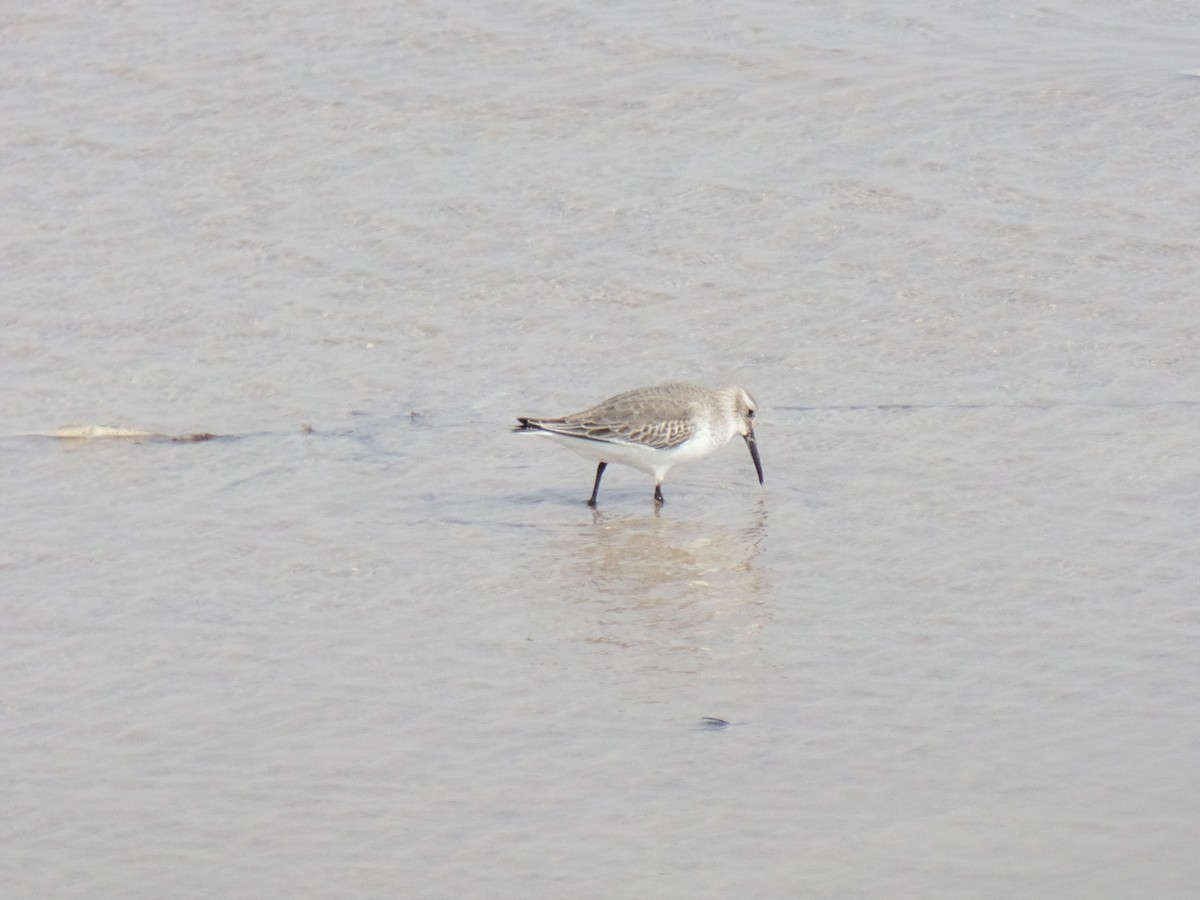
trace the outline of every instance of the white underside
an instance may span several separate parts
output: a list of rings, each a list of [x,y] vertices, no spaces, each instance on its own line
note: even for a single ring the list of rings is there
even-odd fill
[[[551,439],[580,455],[598,462],[619,463],[653,474],[658,485],[662,483],[669,469],[678,464],[701,458],[711,454],[728,442],[728,438],[721,440],[708,430],[700,430],[687,441],[676,447],[664,450],[628,443],[596,441],[542,431],[532,432]]]

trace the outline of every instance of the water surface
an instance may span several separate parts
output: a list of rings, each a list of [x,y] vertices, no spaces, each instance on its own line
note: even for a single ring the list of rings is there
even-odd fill
[[[0,377],[7,389],[0,440],[0,755],[5,791],[0,877],[10,897],[1040,897],[1195,896],[1200,798],[1200,627],[1196,550],[1200,373],[1195,174],[1200,18],[1188,3],[1015,6],[740,3],[736,5],[296,3],[267,10],[227,4],[72,3],[0,17],[6,128],[0,142]],[[659,512],[644,474],[612,467],[597,512],[584,506],[594,469],[571,453],[507,433],[514,415],[565,413],[632,386],[676,379],[745,384],[760,401],[764,488],[740,444],[672,474]],[[44,436],[70,424],[221,435],[213,441],[61,440]]]

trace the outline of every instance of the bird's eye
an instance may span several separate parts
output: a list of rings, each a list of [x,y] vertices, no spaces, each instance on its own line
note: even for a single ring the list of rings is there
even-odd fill
[[[757,412],[753,409],[749,409],[747,413],[747,418],[751,419],[755,418]]]

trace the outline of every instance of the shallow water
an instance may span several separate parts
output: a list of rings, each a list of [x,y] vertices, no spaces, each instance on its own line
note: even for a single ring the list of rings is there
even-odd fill
[[[1185,3],[963,7],[751,3],[699,10],[689,5],[297,3],[262,11],[229,4],[76,3],[0,16],[6,130],[0,141],[0,376],[7,388],[0,442],[0,757],[6,788],[0,872],[7,897],[413,896],[430,897],[1194,897],[1199,868],[1200,648],[1196,550],[1200,369],[1196,223],[1200,15]],[[645,474],[610,467],[596,512],[585,507],[594,469],[562,449],[507,432],[514,415],[564,413],[631,386],[676,379],[745,384],[761,403],[762,489],[742,444],[672,473],[658,512]],[[46,437],[71,424],[221,436],[206,442]]]

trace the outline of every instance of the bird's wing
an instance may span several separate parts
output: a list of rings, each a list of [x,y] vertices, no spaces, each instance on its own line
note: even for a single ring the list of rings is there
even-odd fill
[[[527,425],[546,432],[587,440],[609,443],[629,444],[662,450],[676,447],[687,441],[694,433],[694,427],[688,419],[680,419],[634,424],[624,421],[602,420],[570,416],[552,419],[526,419]]]

